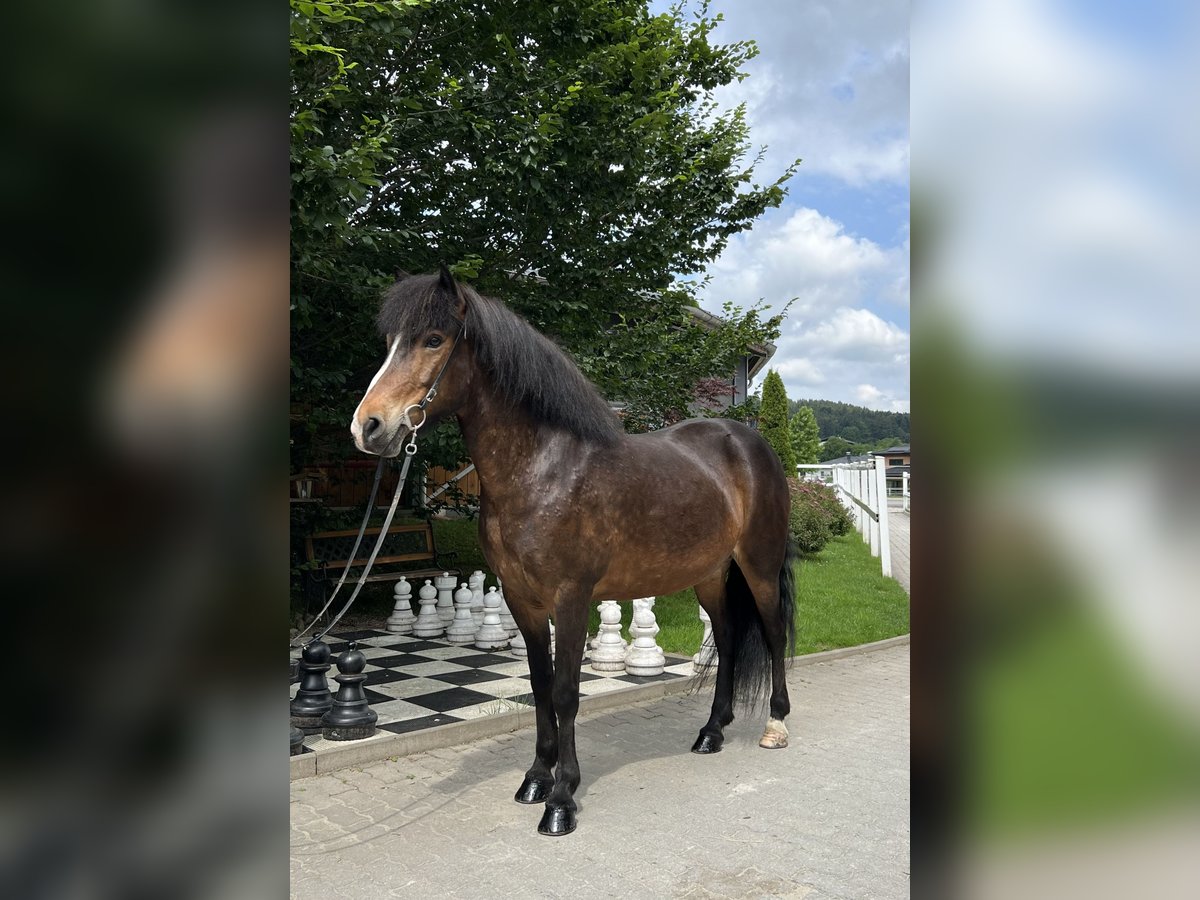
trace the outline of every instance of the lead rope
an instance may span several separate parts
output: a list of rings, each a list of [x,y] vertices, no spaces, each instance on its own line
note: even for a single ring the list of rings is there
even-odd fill
[[[381,457],[378,464],[363,519],[356,539],[348,559],[352,560],[356,558],[364,536],[374,507],[374,503],[381,480],[386,458]],[[350,572],[352,566],[346,566],[333,591],[325,605],[306,627],[294,637],[290,646],[293,650],[301,645],[301,640],[317,623],[328,611]]]
[[[416,440],[417,432],[427,421],[426,409],[436,396],[438,386],[460,342],[464,328],[461,323],[451,350],[425,396],[420,402],[405,409],[401,417],[401,423],[410,429],[409,442],[404,446],[405,458],[393,497],[373,550],[350,597],[330,623],[312,641],[321,640],[341,619],[350,608],[362,589],[385,540],[399,502],[413,458],[417,451]],[[381,458],[364,518],[349,560],[353,561],[361,544],[373,507],[374,497],[380,481],[385,460]],[[328,602],[317,616],[290,644],[291,650],[301,645],[298,640],[314,626],[330,607],[337,592],[343,584],[350,569],[348,565]],[[414,424],[409,414],[414,409],[420,411],[422,415],[420,422]]]

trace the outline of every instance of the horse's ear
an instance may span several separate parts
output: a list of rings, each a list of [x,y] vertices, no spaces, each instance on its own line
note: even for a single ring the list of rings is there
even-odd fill
[[[442,287],[452,290],[455,288],[455,281],[453,275],[444,262],[440,264],[439,277],[439,281]]]
[[[395,277],[396,281],[401,281],[406,279],[410,277],[410,273],[403,269],[397,268],[395,271]]]

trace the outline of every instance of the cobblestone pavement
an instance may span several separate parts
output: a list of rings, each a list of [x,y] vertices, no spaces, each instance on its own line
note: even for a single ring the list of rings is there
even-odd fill
[[[765,718],[743,714],[728,728],[724,751],[704,758],[688,751],[707,713],[712,691],[666,698],[624,709],[581,717],[577,734],[583,779],[578,792],[579,828],[568,837],[548,838],[535,833],[543,806],[522,806],[510,799],[532,758],[533,729],[291,783],[291,871],[294,898],[749,898],[753,897],[888,898],[908,897],[909,785],[909,646],[903,645],[795,668],[789,672],[791,747],[777,752],[756,746]]]

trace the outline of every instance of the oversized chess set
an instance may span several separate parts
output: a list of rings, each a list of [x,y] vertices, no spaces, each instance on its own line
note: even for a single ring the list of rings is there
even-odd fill
[[[404,576],[395,584],[395,605],[382,630],[357,631],[310,642],[303,649],[292,691],[292,753],[315,752],[332,743],[372,738],[386,732],[401,734],[533,705],[524,641],[505,603],[502,584],[485,589],[485,573],[477,571],[461,584],[449,573],[424,581],[415,594],[419,609],[413,614],[414,586]],[[599,634],[589,638],[581,673],[580,694],[584,697],[667,678],[680,678],[694,674],[693,658],[665,654],[654,639],[659,630],[653,614],[654,598],[635,600],[628,641],[621,634],[621,605],[614,601],[601,602]],[[327,674],[336,665],[336,693],[330,691]]]

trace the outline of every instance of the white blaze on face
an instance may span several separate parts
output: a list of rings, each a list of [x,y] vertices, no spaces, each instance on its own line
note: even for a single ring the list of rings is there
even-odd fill
[[[353,437],[361,449],[362,432],[359,417],[363,402],[390,366],[400,344],[401,338],[398,334],[393,340],[386,358],[381,367],[372,379],[352,417],[351,430]]]

